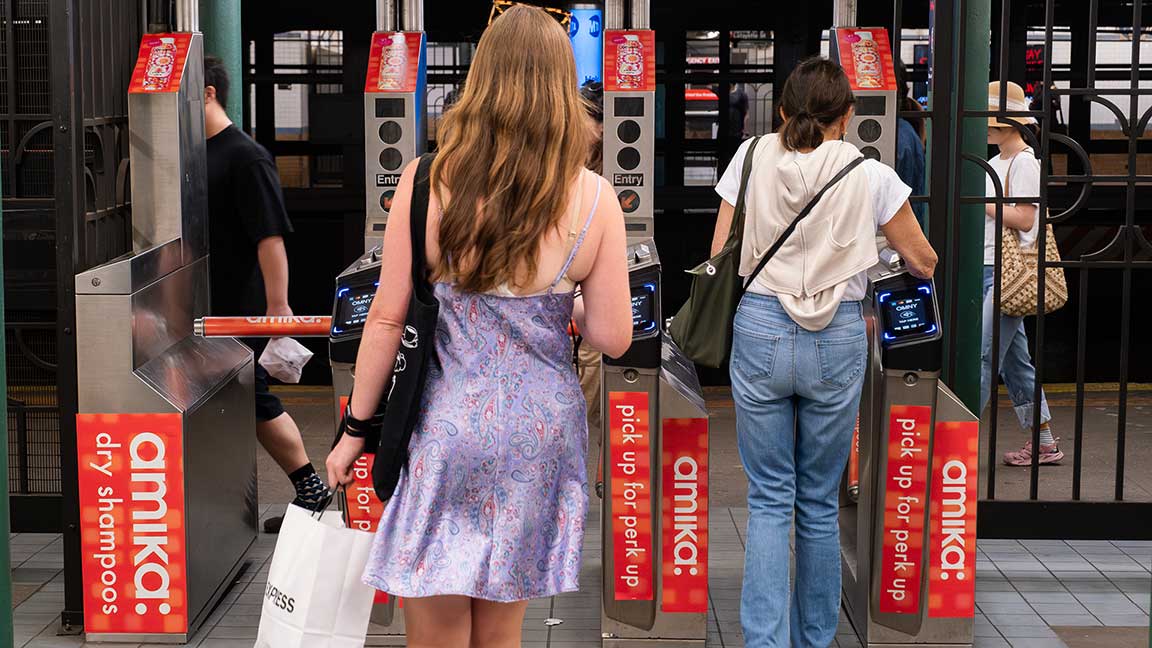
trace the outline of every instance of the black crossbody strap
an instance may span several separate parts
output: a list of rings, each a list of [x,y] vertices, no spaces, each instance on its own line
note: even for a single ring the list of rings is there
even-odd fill
[[[774,256],[797,227],[800,221],[806,218],[825,193],[864,161],[865,157],[858,157],[847,165],[830,180],[809,202],[798,214],[783,233],[776,240],[768,251],[764,255],[755,269],[743,284],[741,292],[745,292],[767,263]]]
[[[738,246],[742,245],[746,206],[746,193],[752,169],[754,154],[756,148],[761,138],[757,136],[751,140],[745,153],[737,202],[734,208],[734,215],[726,243],[726,247],[734,245]]]
[[[430,173],[432,162],[434,158],[434,154],[424,154],[420,159],[415,176],[410,207],[411,245],[412,261],[412,280],[414,286],[421,285],[427,282],[427,267],[425,255],[425,245],[430,195]]]

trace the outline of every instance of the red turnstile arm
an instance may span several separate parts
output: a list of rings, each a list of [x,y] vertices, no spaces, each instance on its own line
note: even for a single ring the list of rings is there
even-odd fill
[[[246,337],[263,338],[286,337],[329,337],[331,327],[331,316],[254,316],[252,317],[205,317],[197,319],[194,323],[194,334],[204,337]]]

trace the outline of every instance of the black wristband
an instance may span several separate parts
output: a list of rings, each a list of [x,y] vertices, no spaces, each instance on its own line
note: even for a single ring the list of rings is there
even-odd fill
[[[367,420],[361,420],[354,417],[351,410],[351,402],[349,401],[345,408],[343,415],[344,433],[351,437],[358,438],[365,438],[372,434],[374,429],[378,429],[382,422],[382,415],[377,414]]]

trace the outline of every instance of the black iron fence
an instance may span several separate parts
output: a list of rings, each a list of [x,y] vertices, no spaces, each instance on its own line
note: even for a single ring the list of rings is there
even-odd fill
[[[1137,199],[1152,183],[1148,168],[1152,147],[1147,127],[1152,114],[1152,57],[1147,50],[1145,3],[1093,0],[1073,3],[1001,1],[998,32],[1009,34],[1025,15],[1043,51],[1053,52],[1057,33],[1071,34],[1070,62],[1058,79],[1051,55],[1040,62],[1039,100],[1025,110],[1007,105],[1006,81],[1026,82],[1012,75],[1012,61],[1021,55],[1018,40],[1001,37],[994,79],[1000,81],[1001,103],[986,110],[961,110],[959,120],[1035,121],[1035,127],[1016,126],[1039,163],[1040,179],[1030,196],[1013,195],[983,157],[965,156],[964,165],[977,165],[993,179],[991,197],[965,195],[956,203],[995,205],[995,256],[983,330],[990,376],[1004,375],[1004,395],[993,380],[985,429],[980,533],[988,537],[1152,538],[1152,485],[1147,467],[1152,463],[1152,438],[1143,433],[1148,417],[1138,413],[1152,393],[1133,379],[1150,380],[1148,365],[1135,362],[1151,350],[1137,325],[1151,313],[1145,300],[1138,300],[1139,287],[1152,279],[1152,222],[1148,204]],[[1060,258],[1040,254],[1036,274],[1038,315],[1019,329],[1013,319],[1003,320],[1004,210],[1016,204],[1036,204],[1041,223],[1036,232],[1039,251],[1055,235]],[[1063,310],[1044,314],[1045,295],[1055,289],[1045,271],[1061,268],[1071,296]],[[1128,60],[1101,60],[1102,43],[1124,43]],[[1045,426],[1060,440],[1056,448],[1065,455],[1057,464],[1047,464],[1058,455],[1041,443]],[[1016,467],[1004,453],[1018,451],[1027,442],[1032,452],[1016,456]],[[1073,379],[1066,387],[1052,389],[1052,375]],[[1066,107],[1070,118],[1066,135],[1057,117]],[[1020,385],[1033,362],[1036,378]],[[960,88],[969,71],[960,66]],[[1108,383],[1094,383],[1103,373]]]

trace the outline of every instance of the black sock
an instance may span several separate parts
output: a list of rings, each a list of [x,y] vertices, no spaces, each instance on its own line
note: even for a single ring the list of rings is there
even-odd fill
[[[319,477],[312,464],[309,463],[289,474],[289,478],[292,482],[296,491],[296,497],[293,503],[300,506],[306,507],[315,506],[329,497],[330,492],[326,484]]]

